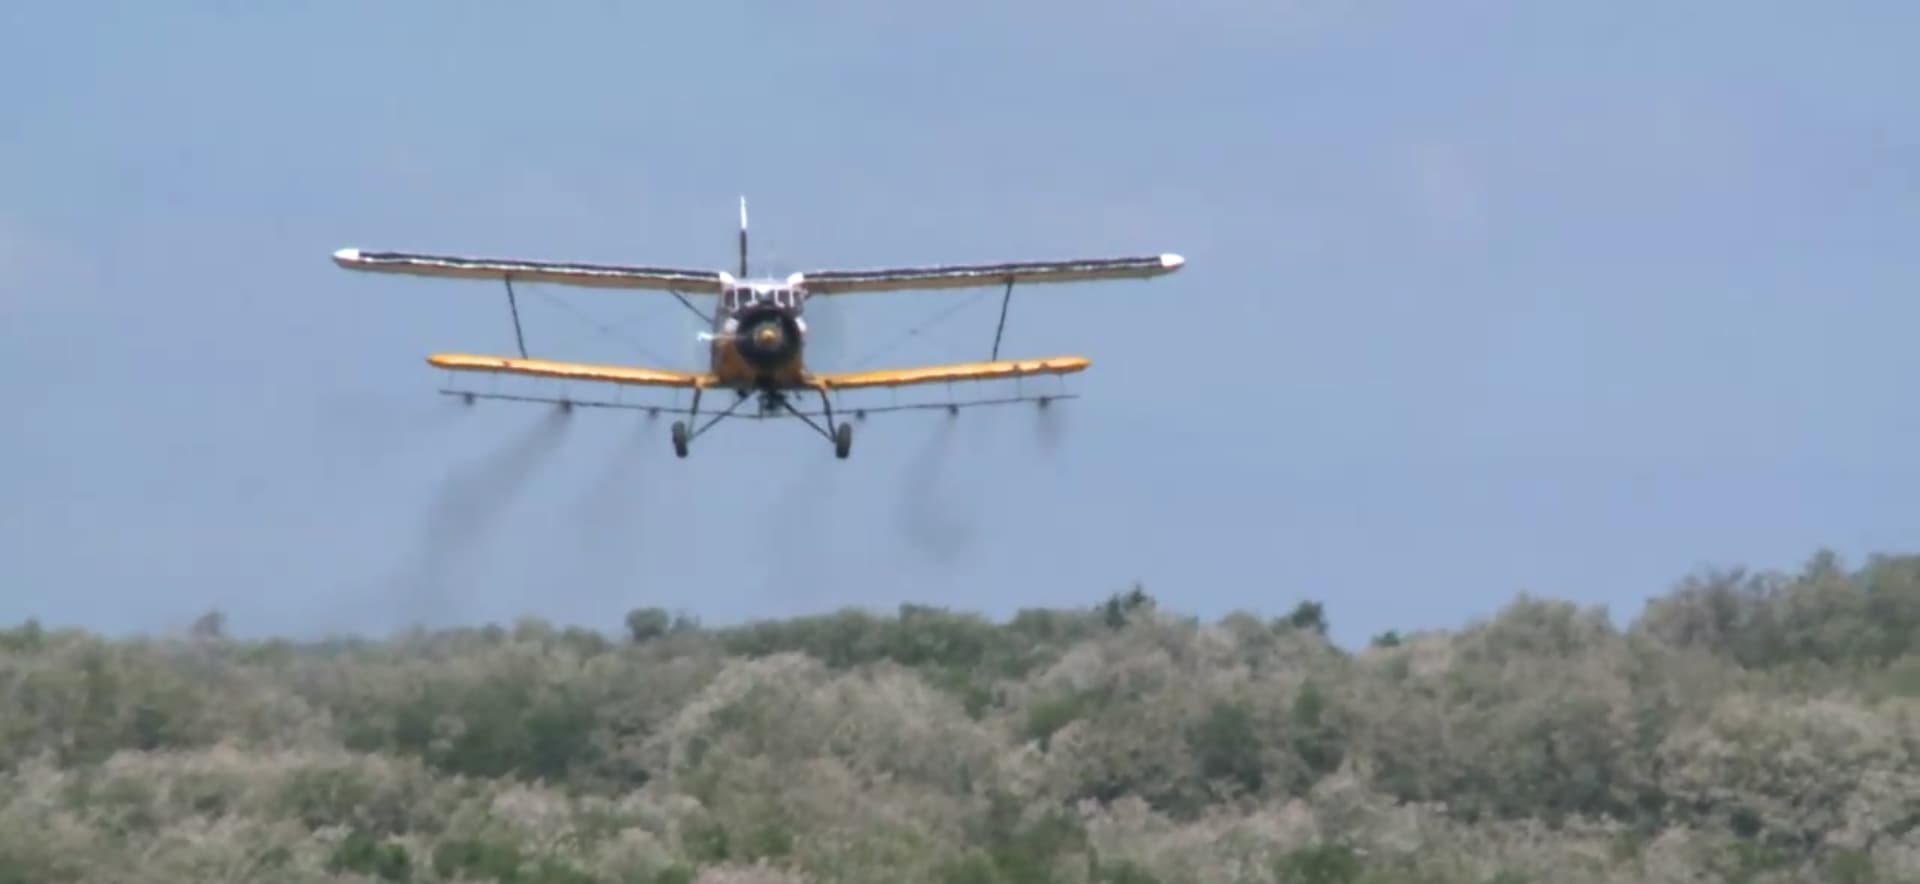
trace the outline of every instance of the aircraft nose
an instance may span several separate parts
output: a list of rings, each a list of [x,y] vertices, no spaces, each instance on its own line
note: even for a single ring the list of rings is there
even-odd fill
[[[756,332],[756,342],[763,346],[771,348],[778,344],[781,336],[779,330],[772,326],[764,326]]]

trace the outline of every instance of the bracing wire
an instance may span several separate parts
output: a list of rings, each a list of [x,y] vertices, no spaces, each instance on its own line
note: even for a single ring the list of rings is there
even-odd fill
[[[914,337],[951,318],[961,310],[973,304],[990,289],[981,289],[975,291],[972,295],[945,308],[920,324],[910,328],[889,343],[852,364],[850,368],[859,368],[868,365],[873,360],[897,347],[908,339]]]
[[[614,339],[620,340],[630,346],[642,356],[659,364],[666,365],[671,364],[671,360],[667,360],[652,351],[643,344],[631,337],[621,333],[616,327],[595,320],[564,300],[536,287],[534,291],[592,329]]]

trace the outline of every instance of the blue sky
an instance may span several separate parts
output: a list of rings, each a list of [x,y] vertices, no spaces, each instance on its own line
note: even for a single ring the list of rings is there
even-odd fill
[[[214,606],[241,632],[312,632],[540,616],[613,628],[627,608],[656,604],[719,621],[910,601],[986,611],[1091,604],[1139,579],[1166,604],[1208,617],[1322,599],[1343,642],[1390,628],[1455,627],[1531,590],[1629,614],[1701,566],[1795,567],[1821,546],[1850,557],[1908,549],[1920,532],[1912,330],[1920,315],[1920,118],[1910,112],[1912,5],[1574,4],[1504,2],[1019,4],[997,0],[934,9],[869,3],[523,4],[18,4],[0,17],[0,387],[18,428],[0,439],[0,616],[113,630],[175,628]],[[661,422],[619,412],[578,412],[545,452],[514,453],[551,418],[540,406],[459,407],[439,395],[429,351],[511,352],[513,335],[498,286],[347,274],[326,259],[345,245],[728,268],[738,194],[751,206],[756,264],[768,270],[1179,251],[1190,265],[1166,280],[1016,291],[1004,352],[1091,356],[1056,427],[1025,410],[876,418],[859,428],[851,461],[797,424],[724,424],[677,462]],[[940,292],[815,304],[823,368],[982,358],[991,344],[996,295]],[[665,296],[540,288],[521,303],[535,355],[691,365],[696,321]],[[971,296],[954,319],[902,340],[921,320]]]

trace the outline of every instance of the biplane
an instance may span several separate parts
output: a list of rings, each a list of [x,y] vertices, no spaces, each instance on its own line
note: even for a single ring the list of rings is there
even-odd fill
[[[1181,269],[1185,260],[1177,254],[1071,260],[799,272],[781,279],[749,276],[746,202],[741,198],[738,273],[680,268],[559,262],[343,249],[332,254],[337,265],[350,270],[464,279],[500,279],[505,285],[520,356],[431,353],[428,364],[448,370],[579,380],[692,391],[691,407],[632,406],[687,415],[670,426],[674,454],[686,458],[691,442],[757,396],[760,417],[794,415],[831,442],[838,459],[851,453],[852,426],[834,416],[833,399],[840,391],[1071,374],[1087,369],[1091,361],[1080,355],[1000,360],[999,349],[1014,284],[1152,278]],[[988,361],[847,372],[814,372],[807,367],[805,306],[813,298],[902,290],[974,288],[1005,285],[992,352]],[[709,363],[704,371],[555,360],[528,356],[513,285],[515,280],[597,288],[653,290],[670,293],[708,325]],[[946,408],[950,413],[967,406],[1074,398],[1060,394],[861,409],[856,413],[915,408]],[[733,391],[736,401],[697,427],[704,392]],[[442,390],[460,396],[546,401],[572,407],[573,400]],[[820,412],[802,412],[792,400],[803,393],[820,397]],[[687,295],[715,296],[714,310],[702,311]]]

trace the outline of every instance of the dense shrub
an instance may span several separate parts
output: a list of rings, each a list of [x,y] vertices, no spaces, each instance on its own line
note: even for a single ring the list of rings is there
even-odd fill
[[[1210,625],[1174,615],[1137,585],[1081,610],[1025,610],[1007,622],[918,605],[887,615],[853,611],[712,630],[655,608],[632,612],[612,635],[525,619],[511,625],[315,643],[235,640],[216,611],[177,640],[111,640],[30,621],[0,634],[0,884],[110,880],[246,880],[553,884],[879,882],[1140,884],[1747,880],[1920,881],[1920,558],[1876,557],[1852,572],[1824,553],[1793,574],[1703,573],[1682,581],[1621,630],[1603,612],[1527,596],[1453,633],[1388,632],[1353,652],[1328,643],[1329,607],[1307,600],[1272,618],[1239,612]]]

